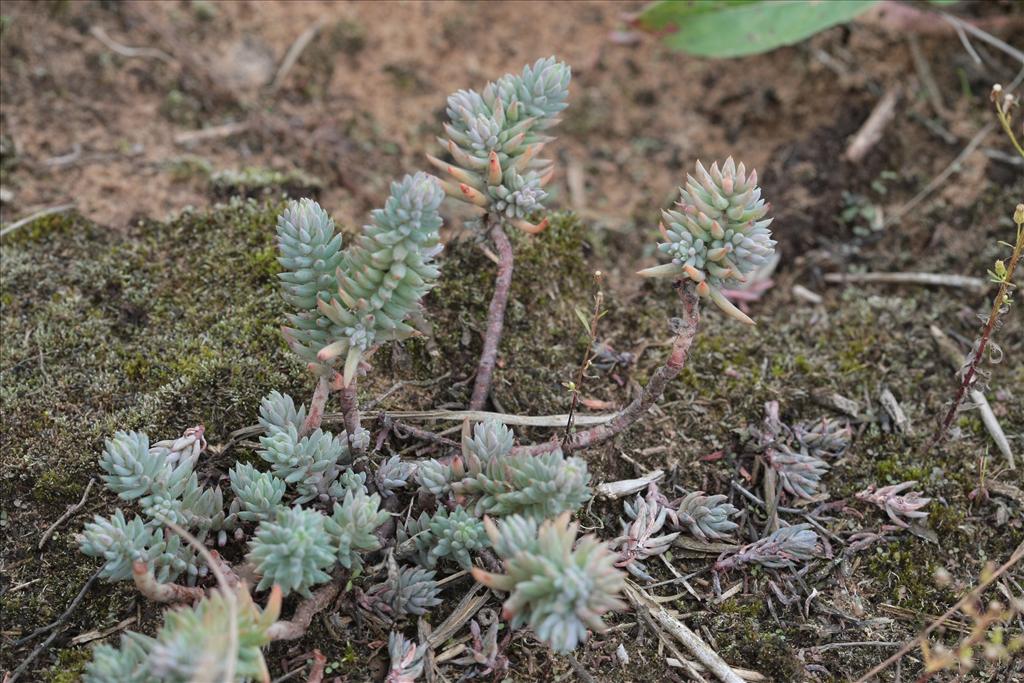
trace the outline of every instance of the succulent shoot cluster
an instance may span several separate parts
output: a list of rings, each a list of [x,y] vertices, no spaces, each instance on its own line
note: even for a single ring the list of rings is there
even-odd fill
[[[440,144],[449,152],[453,161],[449,163],[428,155],[429,161],[448,177],[442,181],[446,193],[491,213],[530,233],[541,232],[546,226],[546,221],[536,225],[527,220],[532,213],[542,208],[547,195],[544,189],[553,174],[553,163],[538,156],[543,147],[554,138],[543,133],[558,122],[558,114],[566,107],[571,71],[566,64],[550,56],[524,68],[520,75],[508,74],[484,87],[483,91],[461,90],[448,97],[447,105],[448,123],[444,125],[447,138],[439,138]]]
[[[76,538],[83,553],[103,560],[100,576],[112,582],[133,577],[143,593],[160,600],[188,599],[194,606],[169,612],[155,638],[125,633],[120,649],[100,645],[86,671],[85,681],[270,680],[260,650],[275,638],[289,637],[335,587],[313,594],[313,589],[332,580],[355,590],[355,603],[392,624],[423,615],[442,602],[437,571],[465,569],[486,586],[508,593],[503,610],[513,629],[526,624],[557,652],[566,652],[605,627],[601,615],[625,607],[619,597],[626,578],[619,566],[648,579],[642,560],[665,553],[682,533],[707,541],[727,539],[738,527],[731,519],[738,511],[722,496],[693,492],[671,502],[652,484],[646,496],[627,503],[616,550],[590,535],[577,540],[578,525],[569,520],[591,497],[588,463],[551,444],[541,449],[515,448],[515,434],[501,422],[481,421],[463,438],[461,453],[416,463],[368,451],[371,437],[348,407],[343,415],[351,433],[320,428],[329,392],[345,389],[344,400],[354,405],[354,380],[365,356],[378,344],[412,336],[411,318],[438,278],[440,207],[446,193],[476,206],[496,221],[539,233],[547,222],[530,223],[546,199],[553,164],[539,156],[567,100],[571,69],[551,57],[488,84],[481,92],[462,90],[448,97],[445,148],[452,161],[429,158],[446,179],[418,172],[392,184],[389,198],[346,250],[330,216],[311,199],[289,203],[277,225],[282,298],[291,308],[283,333],[291,348],[318,377],[310,408],[275,390],[260,404],[258,461],[236,462],[228,472],[230,491],[201,483],[195,467],[206,447],[202,426],[187,430],[180,438],[151,443],[143,432],[119,432],[108,441],[99,462],[108,488],[141,512],[94,518]],[[677,210],[665,211],[663,250],[673,261],[643,273],[686,278],[730,315],[750,323],[721,293],[732,282],[739,282],[772,255],[774,244],[755,175],[731,160],[689,177]],[[719,570],[751,563],[779,568],[813,556],[818,536],[804,524],[782,529],[718,561]],[[199,545],[226,545],[230,535],[238,544],[247,541],[246,576],[270,594],[265,611],[258,610],[243,583],[228,586],[221,570],[229,566]],[[409,683],[423,674],[425,648],[394,631],[389,639],[390,683]],[[473,644],[463,661],[488,673],[507,669],[495,617],[484,636],[478,623],[472,624]],[[787,460],[780,455],[771,460],[790,494],[809,496],[824,469],[796,456]],[[842,452],[849,434],[829,422],[799,426],[791,434],[805,448]],[[883,489],[861,495],[897,516],[920,517],[924,500]],[[283,597],[294,593],[307,598],[292,622],[276,623]],[[598,366],[607,369],[631,362],[627,355],[596,349]],[[492,551],[503,561],[504,574],[480,570]],[[218,589],[192,587],[211,569],[219,576]],[[409,510],[405,523],[393,525],[389,510]],[[162,585],[184,576],[190,587]],[[393,531],[397,542],[378,554]]]
[[[721,290],[731,283],[743,283],[747,275],[768,261],[773,253],[776,242],[771,239],[770,225],[773,219],[767,217],[770,206],[762,199],[755,170],[748,174],[743,163],[737,166],[731,157],[721,167],[715,162],[708,171],[699,161],[696,165],[696,177],[688,174],[686,186],[680,189],[680,199],[677,203],[678,210],[665,210],[659,228],[666,241],[657,248],[672,259],[670,263],[640,271],[642,276],[685,278],[693,281],[700,296],[709,298],[728,315],[745,323],[753,324],[752,320],[728,300]]]
[[[511,620],[512,629],[528,623],[539,638],[551,645],[556,652],[569,652],[586,639],[588,630],[602,632],[607,628],[600,617],[608,611],[622,609],[624,605],[618,596],[625,584],[624,574],[615,566],[616,556],[605,544],[590,535],[576,541],[578,523],[569,523],[569,512],[539,524],[535,520],[518,515],[505,518],[498,524],[485,517],[487,532],[497,554],[504,562],[505,574],[493,574],[474,567],[472,572],[477,581],[489,587],[510,593],[504,604],[504,617]]]
[[[288,317],[288,326],[282,329],[293,351],[324,375],[340,359],[344,359],[342,378],[347,386],[355,376],[361,359],[371,347],[382,342],[407,338],[415,331],[406,321],[419,308],[422,297],[435,285],[440,272],[433,259],[442,251],[438,233],[443,222],[438,211],[445,194],[438,180],[425,173],[417,173],[392,184],[391,193],[383,209],[375,210],[355,245],[341,252],[341,237],[327,213],[310,199],[291,203],[279,219],[278,234],[283,298],[296,309]]]
[[[213,592],[190,609],[168,610],[164,623],[154,638],[131,632],[122,635],[120,649],[104,644],[96,646],[92,660],[86,667],[83,678],[84,683],[158,683],[187,683],[199,680],[217,681],[232,680],[269,680],[269,674],[261,649],[270,643],[269,630],[279,616],[282,596],[279,591],[272,592],[264,611],[258,608],[245,588],[239,585],[233,593]]]
[[[475,425],[472,438],[464,439],[462,456],[450,464],[443,464],[435,460],[423,462],[417,473],[417,478],[424,490],[437,496],[449,495],[455,501],[472,510],[476,516],[521,514],[539,522],[567,511],[577,511],[590,497],[589,474],[585,460],[575,457],[566,457],[560,448],[538,455],[512,453],[514,434],[504,425],[495,421],[486,421]]]

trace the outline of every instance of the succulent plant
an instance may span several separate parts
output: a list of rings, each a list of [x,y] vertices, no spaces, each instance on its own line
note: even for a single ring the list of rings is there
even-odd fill
[[[150,650],[147,663],[149,670],[158,680],[185,683],[198,680],[269,680],[269,674],[261,649],[271,641],[267,630],[276,620],[280,610],[280,594],[272,595],[266,610],[259,610],[244,587],[239,586],[233,594],[226,595],[219,590],[213,592],[192,608],[169,610]]]
[[[485,624],[489,623],[486,634],[482,634],[481,624],[475,619],[470,622],[470,631],[472,639],[468,653],[460,658],[452,660],[453,664],[464,666],[472,666],[476,668],[466,673],[464,677],[470,678],[483,677],[493,673],[496,677],[507,671],[509,664],[508,658],[502,653],[502,646],[498,641],[498,636],[500,625],[497,615],[492,610],[481,610],[480,618]]]
[[[325,529],[325,516],[313,509],[305,509],[297,506],[292,508],[279,508],[273,521],[263,521],[257,529],[247,557],[261,576],[257,589],[263,590],[277,584],[286,596],[294,591],[308,598],[311,587],[330,580],[330,575],[326,572],[336,561],[335,549],[331,537]]]
[[[402,461],[399,455],[395,455],[381,463],[377,470],[375,477],[377,488],[385,496],[392,495],[395,489],[406,487],[416,468],[412,463]]]
[[[131,578],[133,562],[145,561],[160,582],[172,581],[183,573],[194,575],[198,572],[193,551],[183,545],[179,536],[170,534],[165,540],[164,531],[145,523],[139,515],[127,521],[121,510],[116,510],[113,516],[109,518],[96,515],[93,521],[86,524],[82,532],[75,536],[81,552],[88,556],[102,558],[105,562],[98,576],[110,582]]]
[[[501,422],[492,419],[481,422],[474,426],[471,437],[463,437],[463,451],[467,458],[473,456],[484,462],[494,461],[509,454],[514,445],[514,432]]]
[[[853,433],[848,421],[830,418],[820,418],[820,419],[797,423],[792,429],[793,434],[798,443],[812,456],[839,457],[845,452],[849,445]]]
[[[636,576],[646,581],[652,580],[641,561],[647,558],[659,555],[667,551],[679,533],[677,532],[660,535],[656,535],[664,527],[669,510],[657,501],[657,489],[652,485],[648,499],[638,495],[632,504],[626,501],[624,507],[627,515],[632,521],[619,520],[622,526],[622,534],[613,542],[613,546],[619,549],[620,558],[615,566],[624,567]]]
[[[382,582],[373,586],[367,591],[364,603],[382,615],[395,619],[405,615],[423,615],[431,608],[442,602],[438,596],[440,589],[434,579],[435,572],[417,567],[399,567],[393,557],[388,558],[388,577]]]
[[[624,585],[624,574],[615,567],[616,554],[591,535],[576,541],[578,524],[569,522],[569,513],[564,513],[556,519],[546,521],[539,525],[531,518],[515,515],[502,519],[499,526],[487,517],[484,524],[496,553],[504,562],[505,574],[493,574],[474,567],[472,571],[474,578],[485,586],[510,593],[504,604],[504,617],[511,620],[512,629],[528,623],[537,636],[558,652],[569,652],[586,639],[588,628],[600,633],[606,629],[601,617],[604,613],[625,607],[618,595]]]
[[[120,649],[105,644],[95,648],[93,660],[86,666],[83,678],[84,683],[155,683],[184,683],[201,680],[269,680],[269,674],[260,649],[270,642],[268,630],[280,613],[280,593],[273,593],[265,610],[258,609],[245,589],[239,586],[233,594],[225,595],[218,590],[213,592],[194,607],[171,610],[165,613],[165,621],[154,639],[131,631],[122,635]]]
[[[401,633],[393,632],[389,634],[388,647],[390,662],[390,667],[384,683],[413,683],[422,675],[424,667],[423,658],[424,650],[414,642],[408,641]]]
[[[775,250],[769,227],[773,219],[766,217],[770,207],[762,198],[755,170],[747,174],[744,164],[736,165],[730,156],[720,169],[716,161],[708,171],[699,161],[696,166],[696,177],[688,174],[686,186],[680,189],[678,210],[663,210],[663,221],[659,226],[666,241],[657,248],[672,259],[670,263],[640,271],[642,276],[688,278],[697,284],[696,291],[700,296],[709,298],[728,315],[744,323],[753,324],[752,320],[728,300],[721,290],[732,282],[744,282],[747,275],[765,263]]]
[[[151,444],[150,449],[150,456],[162,455],[165,459],[165,463],[172,466],[176,465],[180,462],[190,462],[194,466],[200,455],[207,449],[207,443],[204,437],[205,428],[201,425],[185,430],[182,436],[176,439],[164,440]]]
[[[106,486],[124,500],[134,500],[158,492],[166,494],[176,491],[178,496],[192,472],[192,464],[190,460],[173,465],[169,462],[170,450],[161,448],[151,452],[148,436],[144,433],[118,431],[112,439],[107,439],[99,463],[102,470],[108,474],[102,477]]]
[[[818,489],[822,475],[829,469],[829,465],[824,461],[805,452],[796,452],[783,445],[778,445],[766,452],[766,459],[771,467],[776,470],[780,482],[784,491],[790,495],[805,499],[810,499],[814,496]]]
[[[703,541],[720,540],[729,537],[738,526],[728,518],[740,512],[735,506],[726,502],[727,496],[721,494],[708,496],[702,491],[695,491],[672,503],[669,508],[669,516],[675,526],[686,529],[695,537]]]
[[[470,553],[491,546],[481,521],[471,515],[459,505],[449,513],[444,507],[439,508],[432,517],[422,512],[418,520],[410,520],[400,529],[399,542],[412,538],[417,549],[417,560],[423,567],[432,568],[442,559],[451,558],[464,569],[469,569],[472,564],[472,558]]]
[[[809,524],[801,524],[781,528],[764,538],[740,548],[733,554],[721,557],[714,566],[717,572],[741,567],[748,564],[757,564],[770,568],[792,568],[798,562],[809,560],[815,556],[818,537]]]
[[[276,513],[276,509],[281,505],[286,489],[285,481],[269,473],[259,471],[247,463],[237,463],[229,472],[231,487],[240,506],[238,517],[246,521],[260,521],[272,519]]]
[[[381,342],[408,338],[415,330],[404,321],[419,308],[421,299],[435,284],[440,272],[432,260],[443,250],[438,237],[442,221],[438,209],[445,193],[436,179],[424,173],[417,173],[392,184],[391,193],[383,209],[374,210],[358,241],[345,252],[341,266],[337,271],[338,287],[329,300],[320,299],[317,308],[325,320],[318,320],[314,329],[297,327],[286,331],[286,335],[301,357],[317,344],[316,363],[331,363],[338,358],[344,358],[343,379],[347,386],[354,379],[361,357],[370,347]],[[306,331],[318,333],[307,338]]]
[[[281,287],[282,298],[297,311],[316,315],[319,301],[330,301],[338,287],[337,272],[343,261],[342,236],[336,232],[333,219],[311,198],[290,202],[278,219],[277,230]]]
[[[295,486],[300,495],[295,502],[300,503],[308,502],[327,490],[338,473],[337,465],[347,465],[352,461],[348,442],[343,433],[338,437],[319,429],[300,439],[298,431],[292,423],[285,427],[274,431],[271,435],[259,438],[262,448],[259,452],[260,457],[270,464],[272,473],[287,483]]]
[[[455,461],[451,467],[451,491],[457,500],[464,500],[477,516],[522,514],[540,521],[562,513],[579,509],[590,497],[588,485],[590,477],[585,460],[575,457],[566,458],[560,448],[539,455],[511,454],[512,441],[511,431],[496,421],[477,424],[472,437],[464,446],[463,458]]]
[[[451,482],[454,478],[454,473],[451,466],[432,459],[418,462],[414,477],[420,485],[421,490],[437,497],[442,497],[451,491]]]
[[[267,437],[271,436],[278,431],[285,430],[290,426],[294,427],[297,431],[301,429],[306,418],[305,406],[300,406],[297,410],[291,396],[282,394],[275,390],[271,392],[261,401],[259,423]]]
[[[158,679],[150,673],[148,665],[148,655],[155,641],[151,638],[133,632],[129,632],[121,635],[119,648],[104,644],[94,647],[92,660],[86,665],[82,679],[83,683],[111,683],[115,681],[119,683],[157,683]]]
[[[914,487],[918,482],[913,480],[898,484],[881,487],[876,490],[874,486],[856,494],[856,498],[874,504],[884,511],[894,523],[902,528],[909,528],[908,520],[925,519],[929,513],[921,511],[932,499],[926,498],[920,493],[914,491],[901,495],[905,491]]]
[[[486,86],[481,93],[471,90],[461,90],[448,97],[447,111],[450,121],[445,127],[447,139],[439,138],[440,144],[451,154],[453,162],[449,163],[428,155],[428,160],[451,179],[442,182],[446,193],[500,216],[528,232],[540,232],[547,224],[533,225],[525,219],[542,206],[547,194],[543,189],[552,177],[551,163],[536,156],[551,138],[541,132],[558,123],[557,115],[566,107],[571,71],[566,64],[550,57],[526,66],[520,75],[508,74]]]
[[[347,490],[340,504],[334,503],[333,515],[325,520],[324,527],[327,533],[332,538],[338,561],[343,567],[356,571],[361,570],[362,562],[359,553],[370,552],[380,548],[380,540],[373,532],[388,520],[389,514],[380,508],[380,497],[376,494],[368,495],[364,487]]]

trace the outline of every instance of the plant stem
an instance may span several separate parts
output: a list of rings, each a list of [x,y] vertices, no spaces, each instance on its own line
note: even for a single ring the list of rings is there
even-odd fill
[[[332,581],[313,592],[311,596],[300,603],[290,621],[277,621],[269,627],[267,634],[271,640],[294,640],[302,637],[308,629],[314,616],[325,608],[336,598],[345,579],[341,578]]]
[[[597,332],[597,326],[602,314],[601,309],[603,302],[603,293],[599,288],[596,294],[592,317],[587,327],[588,338],[582,361],[579,367],[576,381],[572,386],[572,396],[568,416],[565,434],[562,441],[564,446],[572,436],[575,414],[579,401],[580,390],[586,377],[586,372],[589,368],[595,355],[594,348]],[[595,279],[600,287],[601,274],[599,270],[595,275]]]
[[[357,400],[356,389],[356,381],[354,378],[348,386],[343,386],[339,392],[344,424],[349,445],[352,453],[357,456],[362,453],[362,448],[357,446],[353,440],[355,436],[361,429],[360,413]]]
[[[699,327],[699,300],[691,285],[680,282],[675,284],[681,301],[683,317],[679,319],[671,351],[665,365],[659,367],[634,401],[614,416],[609,422],[575,434],[564,444],[554,441],[515,448],[512,452],[536,455],[552,451],[561,446],[567,453],[602,443],[612,438],[639,420],[661,397],[670,381],[678,375],[685,365],[687,354]]]
[[[485,221],[492,221],[490,235],[497,249],[499,261],[494,293],[490,303],[482,353],[479,362],[470,404],[470,410],[479,410],[484,407],[489,396],[498,348],[503,329],[504,317],[509,295],[513,271],[513,253],[510,241],[504,231],[500,219],[492,219],[489,214]]]
[[[322,420],[325,408],[331,389],[329,380],[326,376],[321,375],[318,380],[317,385],[310,403],[310,409],[299,434],[300,438],[308,435],[320,427]]]
[[[1007,300],[1009,291],[1013,287],[1012,279],[1024,246],[1024,224],[1017,223],[1017,237],[1013,252],[1004,277],[1001,278],[1000,286],[992,305],[988,319],[982,330],[977,349],[971,358],[970,363],[964,375],[953,402],[929,446],[929,450],[940,444],[945,437],[953,421],[966,394],[973,384],[976,376],[977,368],[983,357],[991,334]]]

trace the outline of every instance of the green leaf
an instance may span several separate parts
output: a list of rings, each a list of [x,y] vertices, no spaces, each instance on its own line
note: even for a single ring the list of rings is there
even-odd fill
[[[849,21],[876,4],[878,0],[660,0],[646,7],[638,19],[641,28],[653,31],[674,31],[664,39],[669,47],[695,55],[707,57],[735,57],[766,52],[782,46],[794,44],[827,28]]]
[[[585,332],[589,335],[591,330],[590,329],[590,323],[587,318],[586,314],[583,310],[578,307],[577,306],[574,310],[578,318],[582,324]]]

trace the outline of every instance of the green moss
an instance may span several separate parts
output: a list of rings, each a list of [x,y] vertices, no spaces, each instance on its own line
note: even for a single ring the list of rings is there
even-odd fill
[[[209,184],[211,195],[224,199],[234,196],[249,198],[275,198],[282,195],[292,197],[318,197],[324,185],[322,180],[299,170],[281,171],[256,167],[246,167],[240,170],[228,170],[215,172],[210,175]]]
[[[873,589],[879,591],[895,604],[922,612],[937,613],[944,611],[946,592],[936,587],[933,576],[938,565],[925,541],[915,538],[896,541],[875,548],[865,561],[866,575],[874,579]]]
[[[91,649],[87,647],[77,647],[60,650],[57,654],[57,662],[47,673],[47,679],[49,683],[75,683],[80,680],[86,665],[91,660],[92,654]]]
[[[718,608],[719,613],[711,617],[708,624],[717,642],[719,654],[732,665],[755,670],[763,674],[771,681],[800,681],[804,671],[803,666],[796,654],[795,646],[802,638],[796,629],[785,630],[774,625],[774,621],[764,619],[763,599],[748,599],[728,601]]]
[[[56,470],[50,470],[43,473],[37,480],[32,490],[33,499],[41,503],[71,503],[81,495],[83,488],[81,482],[75,477],[68,477],[67,473]]]

